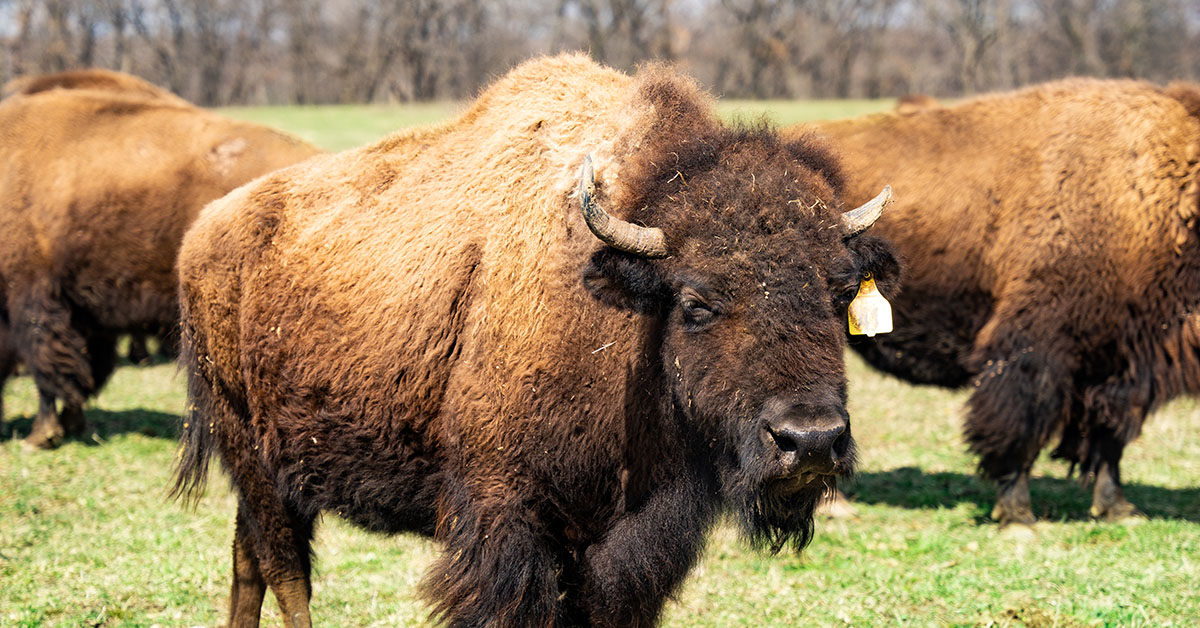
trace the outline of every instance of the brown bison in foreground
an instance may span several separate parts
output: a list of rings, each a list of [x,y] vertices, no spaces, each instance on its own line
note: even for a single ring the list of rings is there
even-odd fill
[[[1078,466],[1084,479],[1095,481],[1091,515],[1111,521],[1139,514],[1123,495],[1118,468],[1124,446],[1138,436],[1147,413],[1177,395],[1200,391],[1200,238],[1197,233],[1200,160],[1200,89],[1177,85],[1165,90],[1139,82],[1074,79],[975,99],[955,106],[800,126],[794,131],[809,134],[815,127],[834,139],[846,156],[849,200],[867,198],[870,187],[885,181],[896,181],[898,203],[876,226],[907,259],[909,271],[896,307],[895,333],[851,343],[873,365],[914,382],[973,387],[964,431],[971,450],[980,456],[980,470],[1000,485],[993,516],[1002,523],[1033,523],[1028,477],[1037,454],[1055,434],[1061,437],[1054,454]]]
[[[774,548],[803,546],[811,536],[813,504],[853,463],[843,359],[847,304],[867,271],[891,291],[898,267],[886,243],[860,232],[877,216],[883,201],[841,214],[839,169],[828,151],[808,139],[784,142],[769,128],[725,128],[695,84],[655,67],[631,79],[575,55],[530,61],[493,85],[456,122],[390,137],[375,145],[281,170],[210,205],[185,238],[180,257],[183,347],[192,407],[185,424],[177,490],[187,493],[202,483],[210,454],[218,454],[238,494],[230,625],[257,626],[265,588],[273,590],[289,626],[309,626],[310,543],[319,512],[334,513],[371,530],[432,534],[444,547],[422,587],[438,616],[452,626],[650,626],[696,559],[718,514],[730,508],[753,543]]]
[[[85,427],[81,404],[103,385],[113,368],[115,340],[119,333],[151,331],[175,327],[177,316],[175,257],[182,234],[204,204],[261,174],[315,154],[317,150],[299,140],[257,125],[222,119],[132,76],[92,69],[18,80],[5,87],[10,96],[0,103],[0,359],[0,389],[19,359],[31,371],[39,392],[39,411],[27,443],[39,447],[54,447],[64,435],[81,433]],[[61,424],[55,401],[63,401]]]

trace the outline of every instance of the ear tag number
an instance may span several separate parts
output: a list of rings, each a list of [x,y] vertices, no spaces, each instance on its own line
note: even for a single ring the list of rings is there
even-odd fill
[[[877,334],[888,333],[893,330],[891,307],[889,303],[878,290],[872,275],[868,272],[861,282],[857,293],[848,308],[849,333],[853,335],[865,335],[871,338]]]

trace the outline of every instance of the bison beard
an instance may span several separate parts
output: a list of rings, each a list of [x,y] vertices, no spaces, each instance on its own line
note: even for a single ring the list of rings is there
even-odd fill
[[[209,455],[218,454],[239,496],[229,623],[236,627],[258,625],[263,593],[270,587],[290,627],[309,626],[310,546],[318,515],[331,512],[376,531],[430,533],[443,547],[421,586],[438,619],[454,627],[651,626],[698,558],[716,518],[731,509],[753,544],[773,550],[802,546],[812,537],[812,509],[829,481],[853,468],[844,369],[846,298],[868,271],[890,295],[899,268],[883,242],[861,233],[879,214],[883,200],[843,211],[837,162],[829,151],[811,140],[784,142],[767,126],[724,126],[697,85],[664,67],[646,68],[634,79],[597,66],[577,55],[529,61],[490,88],[458,120],[272,174],[213,203],[189,233],[179,257],[184,357],[190,392],[176,492],[197,494]]]
[[[832,478],[812,482],[796,489],[787,481],[764,481],[760,479],[762,470],[754,468],[739,468],[729,477],[724,479],[725,493],[733,507],[733,513],[741,531],[754,548],[777,553],[787,545],[798,552],[810,542],[813,532],[813,513],[818,502],[827,492],[836,489],[836,483]]]

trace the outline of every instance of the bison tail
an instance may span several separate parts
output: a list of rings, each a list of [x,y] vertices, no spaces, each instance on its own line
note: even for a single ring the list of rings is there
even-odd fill
[[[186,320],[183,324],[179,363],[187,372],[188,402],[182,418],[180,444],[177,453],[177,462],[170,497],[194,506],[203,494],[205,488],[209,461],[215,448],[216,440],[217,419],[224,406],[214,393],[214,389],[200,362],[203,358],[196,352],[196,334]]]

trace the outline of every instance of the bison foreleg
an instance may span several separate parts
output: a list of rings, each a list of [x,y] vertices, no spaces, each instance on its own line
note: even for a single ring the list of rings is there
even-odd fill
[[[1003,337],[1006,348],[978,350],[979,374],[975,381],[975,389],[968,403],[969,409],[964,432],[971,451],[980,455],[979,471],[998,484],[998,497],[991,516],[1001,524],[1031,524],[1035,521],[1029,491],[1029,475],[1038,454],[1056,428],[1063,423],[1069,407],[1071,380],[1070,370],[1052,356],[1033,348],[1047,343],[1019,342],[1017,337]]]
[[[1027,468],[997,480],[997,501],[989,515],[1002,526],[1013,524],[1031,525],[1036,522],[1036,517],[1033,513],[1029,485],[1029,469]]]
[[[10,319],[12,342],[31,373],[39,392],[39,413],[26,443],[39,448],[56,447],[66,433],[55,409],[56,400],[60,399],[66,404],[80,407],[96,387],[93,351],[103,351],[103,343],[78,329],[70,306],[64,299],[59,288],[48,279],[31,283],[10,306],[10,311],[17,313]],[[102,358],[97,364],[104,366]]]
[[[436,538],[444,543],[445,549],[431,568],[422,585],[422,593],[432,603],[435,613],[451,628],[486,626],[497,628],[517,628],[527,626],[560,626],[560,579],[562,564],[547,548],[545,540],[549,535],[540,519],[516,496],[495,491],[502,483],[489,483],[488,487],[470,491],[459,480],[447,478],[439,499]]]
[[[596,626],[653,626],[665,601],[675,590],[698,558],[717,512],[714,496],[720,492],[715,479],[704,480],[703,474],[684,473],[658,491],[638,510],[621,519],[606,535],[603,541],[588,548],[586,553],[589,576],[587,602],[592,623]]]
[[[30,433],[23,441],[28,446],[43,449],[51,449],[60,445],[65,434],[65,430],[59,420],[56,408],[56,401],[53,394],[39,388],[39,405],[37,414]]]

